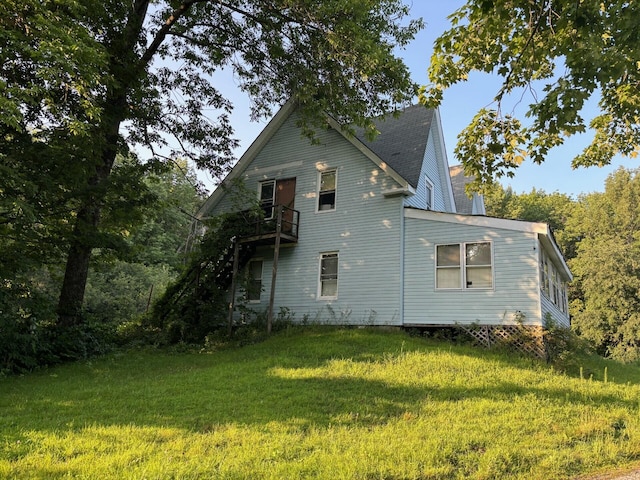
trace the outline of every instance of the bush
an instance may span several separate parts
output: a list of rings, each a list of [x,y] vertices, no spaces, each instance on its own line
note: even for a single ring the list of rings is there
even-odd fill
[[[145,325],[149,328],[155,328],[162,332],[160,339],[162,343],[173,344],[180,342],[195,344],[203,343],[206,337],[215,332],[227,331],[228,327],[228,309],[227,286],[219,281],[221,259],[228,259],[233,237],[240,237],[252,231],[258,214],[251,212],[238,212],[218,216],[210,226],[207,233],[203,238],[198,251],[194,253],[188,266],[180,277],[166,289],[164,295],[155,302],[150,316],[146,318]]]
[[[109,351],[115,343],[116,337],[115,326],[91,322],[76,326],[64,327],[56,326],[55,303],[42,291],[26,283],[18,284],[6,284],[0,290],[0,374],[23,373],[44,366],[53,365],[63,362],[89,358]]]
[[[39,358],[42,352],[47,351],[49,347],[47,338],[42,331],[42,325],[46,324],[53,317],[52,304],[44,295],[29,282],[25,280],[16,280],[12,282],[4,281],[0,288],[0,373],[18,373],[33,369],[39,365]]]
[[[593,349],[589,342],[579,336],[569,328],[561,326],[548,312],[545,320],[544,337],[544,341],[547,354],[547,361],[562,370],[566,370],[577,365],[581,357],[593,354]]]

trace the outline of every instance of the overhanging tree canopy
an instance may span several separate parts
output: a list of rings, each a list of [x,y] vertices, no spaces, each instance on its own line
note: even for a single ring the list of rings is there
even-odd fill
[[[362,126],[372,133],[376,130],[369,119],[408,101],[416,93],[406,66],[392,53],[396,47],[405,45],[422,25],[420,19],[401,24],[409,9],[398,0],[108,0],[7,0],[0,24],[0,131],[3,141],[0,157],[8,175],[0,190],[2,225],[18,238],[25,224],[33,225],[24,212],[32,212],[37,224],[48,225],[53,211],[62,231],[54,237],[68,247],[67,264],[58,308],[62,324],[79,323],[91,250],[101,246],[100,215],[113,189],[111,174],[117,153],[125,154],[132,146],[143,145],[154,151],[153,166],[181,154],[220,176],[227,168],[236,144],[228,116],[233,106],[215,84],[215,74],[222,68],[232,69],[240,88],[250,96],[254,118],[266,114],[272,106],[292,97],[300,103],[301,126],[308,135],[323,122],[322,112],[332,113],[341,122]],[[163,156],[160,149],[178,144]],[[172,135],[176,143],[166,140]]]
[[[599,114],[588,123],[595,133],[592,143],[573,160],[572,166],[607,165],[617,153],[635,157],[640,146],[640,8],[638,2],[621,1],[527,0],[470,0],[451,16],[452,28],[437,38],[429,70],[430,84],[422,89],[422,100],[431,107],[440,105],[444,90],[454,84],[465,81],[470,73],[476,71],[496,74],[502,78],[502,88],[496,93],[495,108],[481,109],[466,129],[460,134],[456,154],[464,164],[466,173],[477,176],[476,188],[503,175],[512,176],[514,171],[526,157],[537,163],[543,162],[549,150],[574,134],[586,131],[586,122],[581,111],[590,97],[598,98]],[[503,110],[503,99],[511,93],[522,97],[527,89],[533,98],[526,114],[531,120],[526,126],[516,117]]]

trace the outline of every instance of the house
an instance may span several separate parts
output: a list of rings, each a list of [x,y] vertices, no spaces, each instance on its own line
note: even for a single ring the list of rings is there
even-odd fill
[[[560,325],[569,326],[566,284],[572,277],[547,224],[486,217],[482,196],[467,197],[463,189],[468,181],[460,167],[448,167],[439,112],[419,105],[406,108],[398,117],[390,116],[378,123],[379,136],[371,142],[359,134],[350,137],[333,118],[327,116],[328,128],[317,133],[317,144],[302,136],[296,125],[296,107],[289,101],[278,112],[199,211],[199,219],[242,208],[242,195],[238,195],[238,181],[258,200],[267,218],[279,218],[280,230],[245,239],[252,247],[235,269],[245,268],[254,289],[245,293],[234,285],[234,297],[241,297],[257,310],[287,308],[299,319],[340,324],[415,327],[470,325],[498,326],[522,322],[526,325],[541,326],[549,314]]]

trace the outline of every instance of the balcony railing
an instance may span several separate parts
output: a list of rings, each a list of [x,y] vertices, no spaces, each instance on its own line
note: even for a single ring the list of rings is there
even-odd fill
[[[282,241],[289,243],[294,243],[298,240],[300,212],[283,205],[276,205],[270,208],[272,214],[271,218],[264,218],[248,220],[251,224],[251,228],[247,232],[241,239],[242,242],[248,242],[255,241],[263,243],[268,243],[277,236],[280,235]]]

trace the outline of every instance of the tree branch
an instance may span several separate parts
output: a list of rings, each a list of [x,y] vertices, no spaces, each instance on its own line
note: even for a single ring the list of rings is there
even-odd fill
[[[514,64],[520,63],[520,61],[531,44],[542,22],[545,17],[545,8],[542,4],[542,9],[533,27],[525,45],[520,53],[514,62]],[[513,66],[509,71],[509,72],[501,88],[495,98],[498,103],[500,103],[504,95],[508,90],[510,81],[512,76],[514,72]],[[548,7],[550,11],[553,7],[549,4]]]
[[[144,52],[140,59],[140,66],[145,67],[157,52],[167,35],[171,34],[181,36],[177,33],[171,32],[172,28],[181,17],[183,17],[192,6],[198,3],[214,2],[224,8],[248,18],[261,25],[273,28],[273,22],[260,18],[247,10],[239,8],[221,0],[186,0],[177,8],[173,11],[156,34],[151,43]],[[322,29],[310,23],[305,23],[291,16],[285,14],[277,10],[271,9],[273,14],[286,22],[302,25],[312,30],[319,31]],[[182,34],[183,38],[191,40],[191,38]],[[144,0],[138,0],[140,3]]]
[[[205,42],[180,32],[170,31],[166,34],[175,36],[183,39],[194,45],[202,47],[207,46],[211,46],[211,45],[222,48],[232,48],[236,46],[229,43],[219,43],[208,41],[205,45]]]
[[[140,66],[144,67],[148,64],[156,53],[174,24],[195,4],[210,1],[208,0],[188,0],[183,2],[180,6],[173,11],[156,34],[153,40],[140,58]]]

